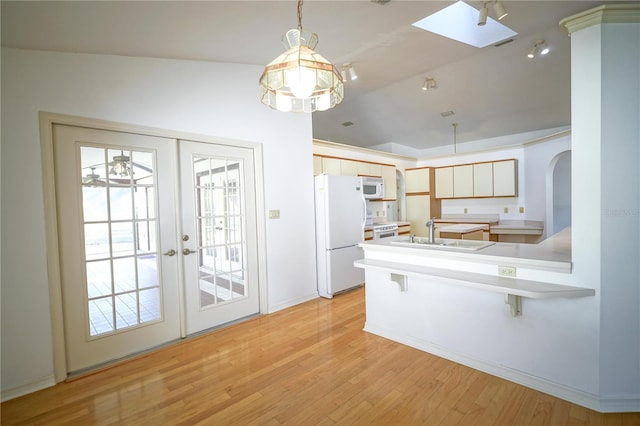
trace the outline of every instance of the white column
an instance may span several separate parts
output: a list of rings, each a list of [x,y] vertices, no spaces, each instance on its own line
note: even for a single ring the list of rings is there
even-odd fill
[[[572,57],[572,238],[574,273],[580,275],[582,286],[595,288],[600,310],[592,313],[599,316],[599,341],[599,372],[599,397],[602,411],[625,411],[640,410],[640,141],[640,4],[608,4],[568,18],[560,22],[570,32]]]

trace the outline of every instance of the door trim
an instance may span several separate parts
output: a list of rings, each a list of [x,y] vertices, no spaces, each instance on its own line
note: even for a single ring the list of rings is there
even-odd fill
[[[47,268],[52,334],[52,343],[54,378],[56,383],[64,381],[67,377],[65,339],[63,321],[63,310],[57,220],[54,165],[53,128],[56,124],[154,136],[176,139],[183,139],[206,143],[239,147],[251,149],[253,153],[255,172],[256,210],[256,225],[258,248],[258,284],[260,296],[259,305],[260,313],[266,313],[268,309],[267,301],[266,240],[265,206],[263,177],[264,173],[262,145],[258,143],[184,132],[175,131],[89,118],[41,111],[39,118],[41,157]],[[181,331],[184,336],[184,321],[181,322]],[[181,288],[181,293],[185,290]]]

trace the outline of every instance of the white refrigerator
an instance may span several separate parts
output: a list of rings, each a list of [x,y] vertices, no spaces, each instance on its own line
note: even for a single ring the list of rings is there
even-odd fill
[[[364,240],[364,226],[366,218],[366,206],[362,191],[362,179],[358,177],[322,174],[315,177],[316,241],[317,267],[317,282],[319,295],[326,298],[332,298],[334,294],[364,284],[364,270],[353,266],[354,261],[363,258],[363,251],[357,245]]]

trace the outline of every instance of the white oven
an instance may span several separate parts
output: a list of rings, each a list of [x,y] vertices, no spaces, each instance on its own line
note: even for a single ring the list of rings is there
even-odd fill
[[[385,224],[383,225],[375,225],[373,228],[373,240],[379,239],[398,236],[398,228],[397,224]]]

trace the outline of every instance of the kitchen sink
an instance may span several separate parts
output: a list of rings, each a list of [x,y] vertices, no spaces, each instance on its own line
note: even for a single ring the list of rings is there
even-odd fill
[[[411,247],[431,248],[438,249],[451,249],[470,250],[472,251],[479,250],[492,245],[496,243],[489,241],[478,240],[444,239],[438,238],[433,242],[429,242],[426,237],[414,237],[413,242],[410,241],[410,238],[404,238],[400,240],[390,242],[390,244]]]

